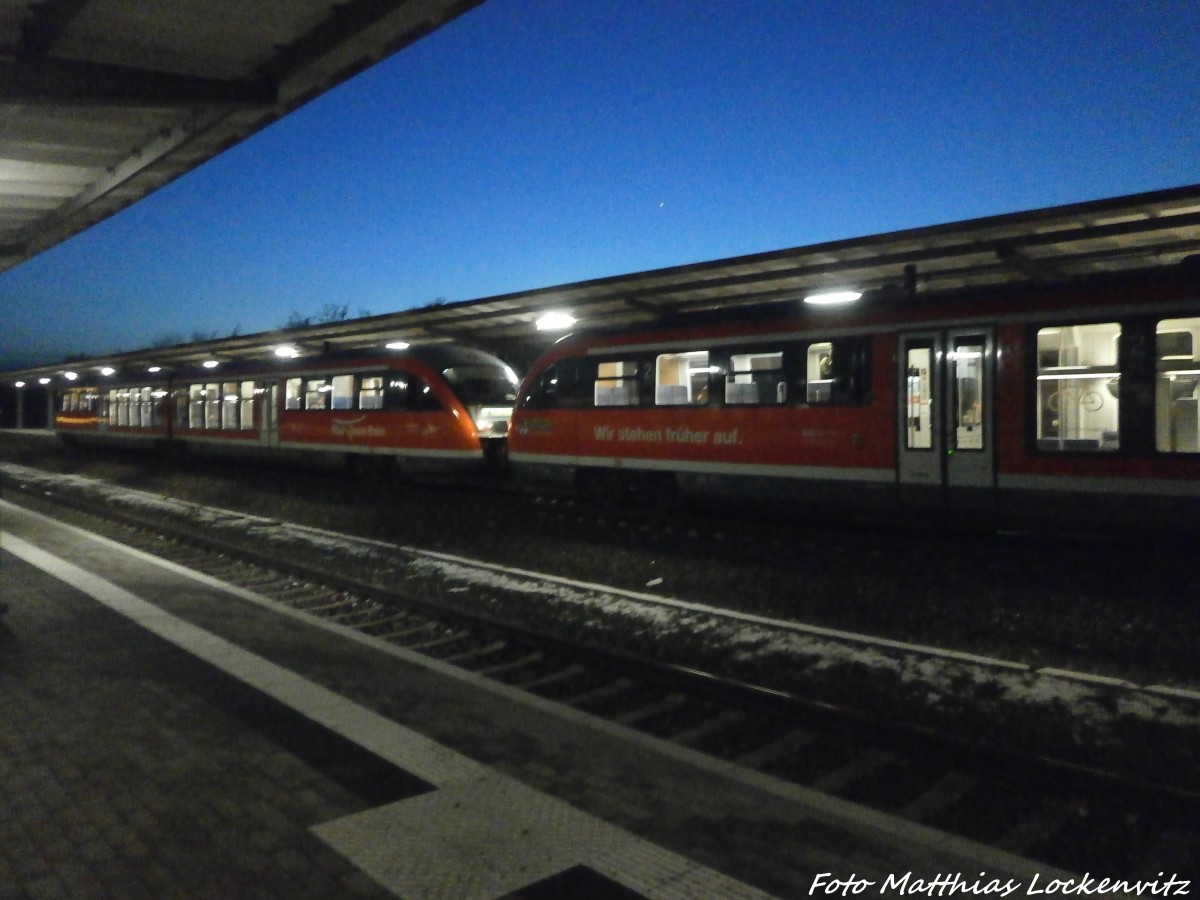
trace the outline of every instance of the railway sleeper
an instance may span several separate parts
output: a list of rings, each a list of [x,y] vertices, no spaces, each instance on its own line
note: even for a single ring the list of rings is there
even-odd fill
[[[740,710],[732,709],[724,709],[705,721],[675,733],[670,736],[673,742],[693,747],[709,737],[716,734],[745,723],[746,719],[745,713]]]
[[[507,672],[515,671],[525,666],[529,666],[541,662],[545,656],[539,651],[533,651],[514,659],[473,670],[478,674],[487,677],[495,678]]]
[[[463,664],[479,657],[489,656],[502,651],[508,647],[508,643],[502,640],[498,640],[480,647],[441,657],[441,661],[459,666],[468,667]]]

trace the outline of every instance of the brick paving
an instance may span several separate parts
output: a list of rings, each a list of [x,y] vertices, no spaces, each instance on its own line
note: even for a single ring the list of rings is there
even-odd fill
[[[0,565],[0,593],[10,605],[0,629],[0,900],[23,898],[271,898],[383,897],[390,896],[307,831],[308,827],[372,806],[237,718],[211,692],[212,677],[204,665],[6,553]]]

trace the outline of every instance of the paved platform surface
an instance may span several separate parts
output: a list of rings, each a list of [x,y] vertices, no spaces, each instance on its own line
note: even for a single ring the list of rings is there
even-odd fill
[[[250,595],[0,502],[0,596],[9,604],[0,632],[0,898],[20,897],[191,897],[620,898],[808,896],[817,875],[883,881],[891,875],[1014,878],[1023,883],[1062,874],[714,761],[498,686],[354,633],[280,610]]]

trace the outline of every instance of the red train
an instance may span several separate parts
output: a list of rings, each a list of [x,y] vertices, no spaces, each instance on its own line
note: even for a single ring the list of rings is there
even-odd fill
[[[514,471],[529,478],[566,480],[606,494],[632,487],[832,504],[851,509],[900,510],[930,519],[958,510],[991,522],[1031,517],[1087,526],[1120,521],[1200,525],[1200,293],[1193,267],[1159,277],[1123,277],[1050,289],[998,289],[938,298],[868,296],[844,305],[794,304],[772,313],[741,314],[622,333],[582,334],[559,342],[532,367],[521,385],[509,432],[509,458]]]
[[[72,438],[113,443],[153,443],[200,448],[207,451],[268,454],[384,468],[397,463],[409,469],[459,471],[502,460],[504,439],[517,385],[517,376],[498,358],[476,350],[452,345],[436,345],[393,353],[310,357],[267,363],[210,363],[188,370],[100,374],[96,381],[78,382],[60,392],[55,424],[60,433]]]

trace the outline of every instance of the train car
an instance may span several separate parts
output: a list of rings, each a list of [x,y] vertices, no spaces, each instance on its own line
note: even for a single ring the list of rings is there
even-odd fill
[[[261,455],[383,469],[398,463],[405,469],[421,471],[459,471],[500,464],[518,378],[504,362],[482,351],[451,345],[437,345],[381,355],[367,352],[262,362],[211,362],[193,369],[106,374],[59,392],[55,428],[73,440],[126,444],[149,443],[216,454]]]
[[[990,523],[1037,520],[1089,528],[1118,523],[1200,524],[1200,291],[1194,266],[1159,275],[1119,277],[1049,288],[1000,289],[920,298],[878,293],[841,306],[806,304],[619,333],[580,334],[561,340],[532,367],[521,384],[507,446],[513,473],[524,480],[555,480],[616,497],[628,490],[762,499],[814,509],[895,513],[932,522],[953,518]]]

